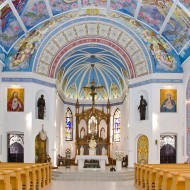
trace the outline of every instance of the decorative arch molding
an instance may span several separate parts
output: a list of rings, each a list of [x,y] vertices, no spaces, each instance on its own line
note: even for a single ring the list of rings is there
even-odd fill
[[[119,54],[119,55],[128,69],[128,70],[130,74],[130,78],[136,78],[135,67],[130,57],[126,51],[121,47],[117,44],[113,42],[103,38],[94,37],[93,39],[91,38],[87,38],[77,39],[77,40],[70,43],[59,51],[52,61],[52,63],[51,63],[48,76],[54,78],[56,77],[56,73],[63,63],[62,64],[62,60],[64,60],[70,52],[71,51],[79,44],[80,44],[80,46],[85,44],[89,44],[93,43],[100,44],[110,47],[115,51],[115,53]],[[147,72],[139,74],[139,76],[149,74]]]
[[[142,71],[147,74],[152,73],[152,69],[151,60],[149,53],[144,44],[138,36],[130,29],[112,20],[105,18],[90,17],[86,18],[79,18],[68,22],[63,24],[48,35],[41,44],[37,52],[34,60],[33,71],[37,73],[40,73],[46,76],[50,73],[50,66],[55,57],[57,56],[61,49],[66,47],[74,40],[86,38],[87,36],[92,39],[98,36],[101,39],[107,39],[107,41],[117,44],[118,47],[122,47],[129,56],[135,68],[136,76],[143,75]],[[80,45],[79,42],[74,45],[76,46]]]

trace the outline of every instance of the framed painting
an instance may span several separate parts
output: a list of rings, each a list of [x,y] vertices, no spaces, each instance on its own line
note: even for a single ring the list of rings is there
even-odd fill
[[[177,112],[177,90],[175,89],[160,89],[160,112]]]
[[[7,111],[10,112],[23,112],[24,110],[24,88],[8,88],[7,91]]]

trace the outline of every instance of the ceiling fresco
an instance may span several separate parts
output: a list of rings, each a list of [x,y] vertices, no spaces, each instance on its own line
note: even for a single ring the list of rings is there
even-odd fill
[[[190,10],[190,1],[188,0],[180,0],[180,2],[184,5],[187,10]]]
[[[113,48],[112,56],[118,57],[118,63],[114,62],[116,66],[122,59],[125,64],[126,79],[138,77],[152,73],[182,73],[181,65],[183,61],[188,58],[190,51],[190,5],[189,1],[183,0],[161,0],[157,1],[147,0],[79,0],[14,0],[10,1],[6,0],[0,0],[0,16],[1,20],[0,37],[0,59],[5,65],[3,71],[20,71],[35,72],[42,75],[55,78],[62,75],[60,84],[65,94],[73,94],[72,97],[80,97],[84,99],[88,99],[83,91],[77,86],[78,82],[69,79],[69,76],[63,77],[67,69],[67,62],[63,61],[64,55],[69,55],[74,58],[75,52],[79,53],[78,46],[82,46],[86,44],[87,48],[81,53],[84,57],[90,54],[95,54],[100,46],[106,51],[109,46]],[[118,80],[109,81],[108,78],[103,80],[101,77],[102,67],[102,63],[92,68],[98,73],[99,79],[96,77],[96,84],[105,86],[106,82],[110,87],[117,89],[117,97],[122,96],[122,85],[126,82],[123,78],[116,77]],[[105,88],[98,97],[101,99],[108,97],[112,99],[116,97],[109,88]],[[83,77],[85,82],[81,82],[81,86],[86,85],[90,85],[87,74]],[[89,74],[92,69],[90,63],[82,67],[87,69]],[[105,62],[108,61],[110,56],[105,55]],[[85,70],[80,70],[83,75]],[[90,42],[94,47],[90,47]],[[99,84],[98,80],[103,82]],[[104,71],[109,69],[107,67]],[[71,54],[67,53],[71,51]]]
[[[107,4],[107,0],[82,0],[82,6],[86,7],[91,6],[95,6],[102,7],[106,8]]]
[[[102,86],[104,87],[97,90],[97,96],[96,96],[98,100],[107,100],[108,96],[111,99],[120,97],[122,94],[125,86],[126,86],[129,75],[127,66],[124,64],[124,60],[118,55],[118,53],[113,51],[110,47],[104,46],[97,44],[85,44],[74,49],[62,58],[62,62],[61,66],[58,70],[56,77],[60,86],[62,86],[63,91],[65,95],[69,98],[76,98],[83,99],[87,100],[91,98],[90,96],[91,90],[87,88],[84,89],[83,87],[90,87],[93,79],[96,86]]]
[[[28,2],[25,2],[25,7],[22,13],[19,13],[20,16],[24,24],[28,31],[30,29],[39,23],[50,18],[45,2],[42,0],[25,0]]]
[[[111,9],[119,11],[123,13],[125,13],[131,16],[134,16],[135,15],[135,11],[137,7],[138,0],[125,0],[121,1],[117,0],[111,0],[111,6],[110,4]]]
[[[77,9],[78,7],[78,1],[76,0],[51,0],[49,1],[53,15],[56,15],[72,9]]]

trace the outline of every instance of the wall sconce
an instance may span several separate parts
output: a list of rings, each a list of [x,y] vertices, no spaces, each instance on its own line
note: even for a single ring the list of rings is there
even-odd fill
[[[156,146],[158,144],[158,140],[156,138],[155,143]]]

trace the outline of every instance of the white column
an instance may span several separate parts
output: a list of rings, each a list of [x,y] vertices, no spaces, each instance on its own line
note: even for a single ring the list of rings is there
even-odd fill
[[[53,157],[51,163],[52,161],[52,166],[55,167],[57,167],[57,151],[54,147],[52,150],[53,154],[52,152]]]

